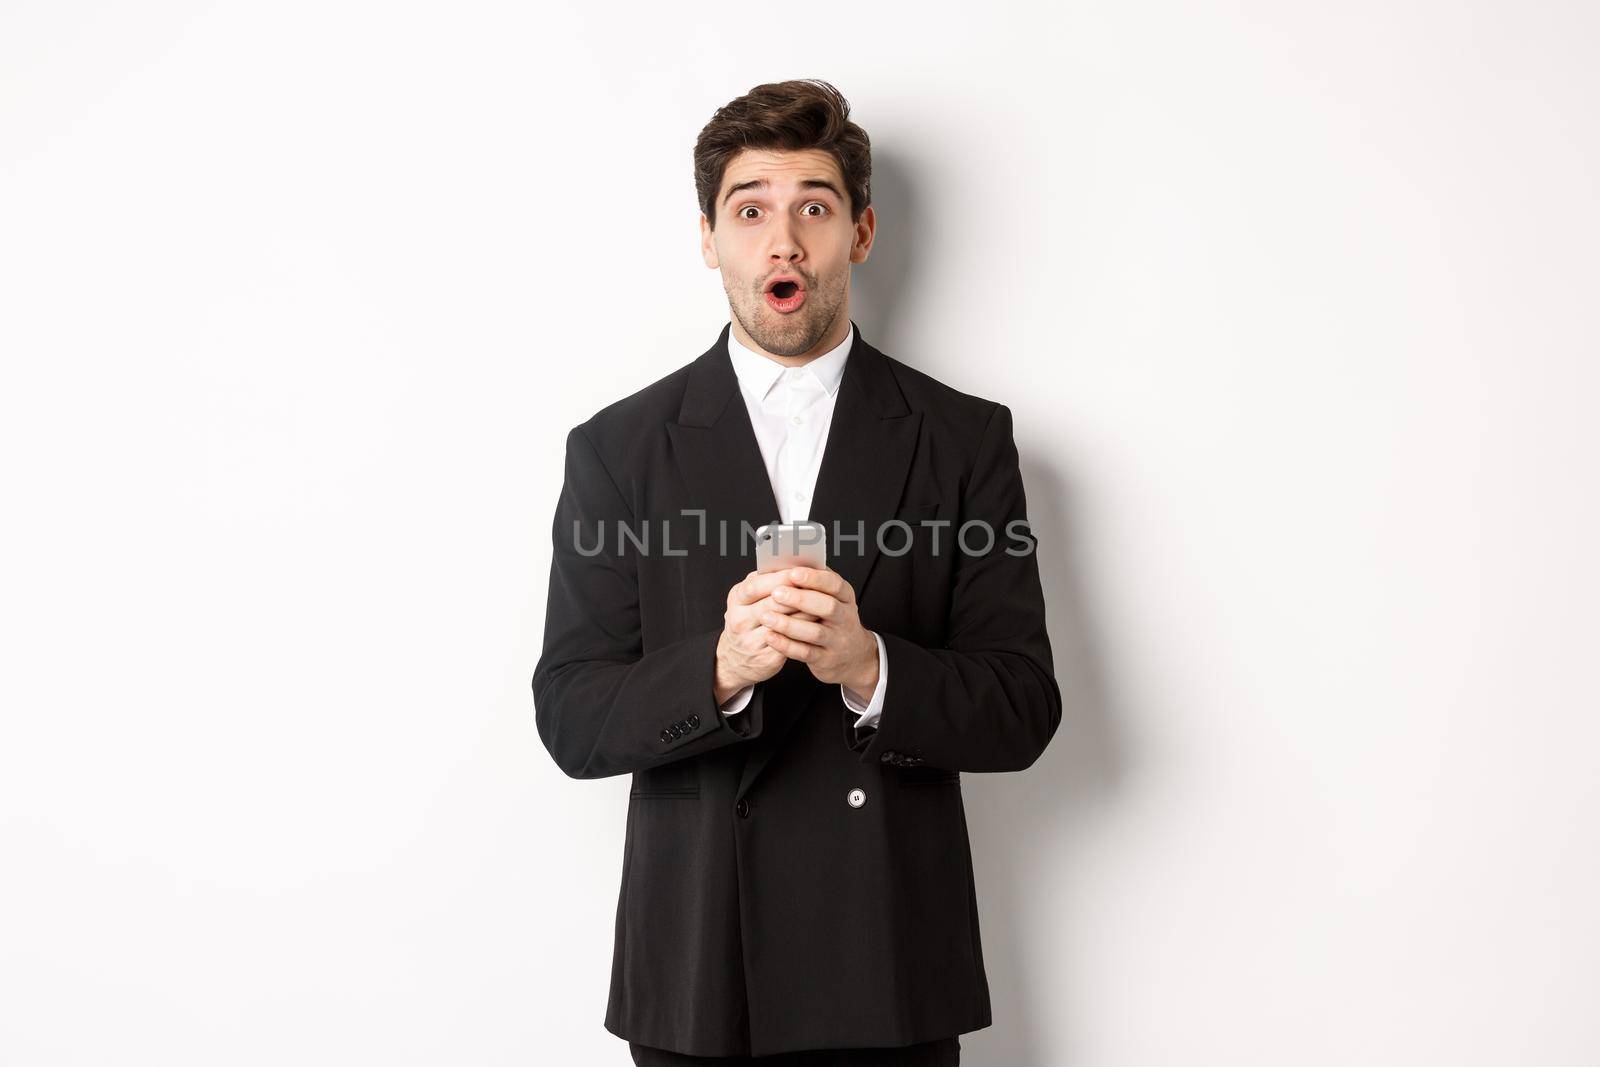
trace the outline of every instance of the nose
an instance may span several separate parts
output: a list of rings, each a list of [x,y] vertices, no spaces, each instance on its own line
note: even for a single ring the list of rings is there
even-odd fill
[[[797,262],[803,258],[804,254],[795,235],[795,223],[785,216],[771,230],[773,242],[771,252],[771,258],[775,263],[784,264]]]

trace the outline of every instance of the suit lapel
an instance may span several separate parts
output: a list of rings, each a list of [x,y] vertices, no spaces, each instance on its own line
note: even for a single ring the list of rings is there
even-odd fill
[[[865,594],[872,567],[878,555],[878,531],[882,523],[892,518],[901,501],[920,426],[921,414],[909,412],[885,357],[864,340],[858,329],[839,389],[809,516],[827,529],[829,565],[852,585],[865,621],[870,614]],[[904,537],[891,530],[886,536],[893,548],[903,543]]]
[[[755,526],[779,520],[780,512],[728,353],[727,340],[731,326],[725,326],[717,342],[692,364],[677,422],[666,426],[692,507],[705,510],[714,532],[717,518],[735,522],[745,520]],[[736,529],[730,531],[729,551],[737,556]]]

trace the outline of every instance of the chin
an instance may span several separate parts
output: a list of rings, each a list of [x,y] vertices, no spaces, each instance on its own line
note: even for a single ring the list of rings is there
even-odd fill
[[[813,346],[826,331],[829,314],[827,309],[809,300],[801,309],[791,315],[783,315],[770,308],[763,299],[758,302],[742,304],[741,320],[753,340],[766,352],[780,356],[800,355]]]
[[[811,332],[804,323],[782,323],[777,328],[763,331],[766,336],[755,334],[751,335],[764,350],[775,355],[786,356],[800,355],[809,349],[815,342],[811,336]]]

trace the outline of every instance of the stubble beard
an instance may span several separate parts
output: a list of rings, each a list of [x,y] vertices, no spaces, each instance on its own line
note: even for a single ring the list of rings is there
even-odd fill
[[[788,315],[781,315],[766,305],[764,293],[757,294],[755,305],[743,305],[730,298],[730,305],[740,325],[762,350],[777,356],[798,356],[810,351],[831,329],[838,312],[839,302],[816,290],[808,290],[805,304],[797,311]]]

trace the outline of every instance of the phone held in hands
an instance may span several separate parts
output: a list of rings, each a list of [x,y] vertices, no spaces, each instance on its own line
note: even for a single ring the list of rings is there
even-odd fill
[[[820,522],[805,522],[765,524],[756,531],[756,571],[762,573],[798,566],[821,568],[827,567],[826,530]]]

